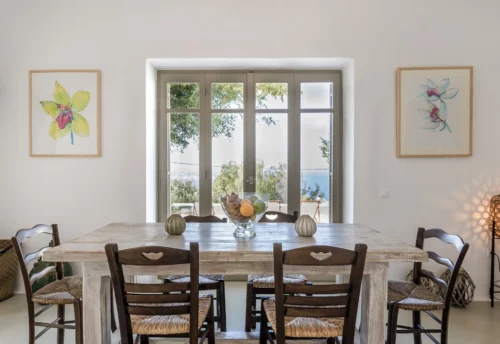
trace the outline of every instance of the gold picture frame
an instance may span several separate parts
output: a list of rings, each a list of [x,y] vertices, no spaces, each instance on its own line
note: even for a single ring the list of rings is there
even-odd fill
[[[85,158],[92,157],[101,157],[102,153],[101,140],[101,70],[79,70],[66,69],[62,70],[29,70],[29,157],[81,157]]]
[[[457,66],[455,67],[413,67],[397,69],[396,136],[396,153],[398,158],[413,158],[468,157],[472,155],[473,145],[473,66]]]

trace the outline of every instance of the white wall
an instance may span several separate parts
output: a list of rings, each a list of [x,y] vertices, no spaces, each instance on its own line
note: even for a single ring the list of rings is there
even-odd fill
[[[376,1],[255,0],[246,2],[230,0],[198,1],[189,0],[105,1],[89,0],[83,3],[53,0],[39,2],[22,0],[12,1],[0,0],[0,7],[0,186],[0,237],[10,237],[17,228],[41,222],[60,224],[63,242],[112,221],[144,221],[146,217],[146,144],[145,63],[147,58],[220,57],[349,57],[354,59],[355,114],[354,199],[354,221],[368,225],[407,242],[413,242],[416,226],[438,226],[463,235],[473,245],[465,266],[476,281],[478,298],[487,298],[488,260],[487,240],[475,213],[489,194],[500,191],[500,163],[494,142],[500,123],[498,113],[500,98],[496,94],[500,75],[498,38],[500,2],[493,1],[422,0],[418,2],[394,0]],[[474,92],[474,156],[466,159],[395,159],[395,68],[405,66],[436,66],[440,65],[471,65],[475,67]],[[102,71],[102,111],[103,157],[99,159],[37,159],[28,157],[28,69],[96,68]],[[390,199],[379,199],[380,189],[390,189]],[[402,275],[402,271],[393,268],[392,275]]]

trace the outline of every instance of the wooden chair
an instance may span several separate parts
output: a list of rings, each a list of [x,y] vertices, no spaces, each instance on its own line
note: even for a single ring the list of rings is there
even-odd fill
[[[199,295],[199,286],[198,282],[199,270],[199,254],[198,243],[190,243],[190,250],[185,250],[156,246],[148,246],[119,250],[117,244],[107,244],[105,248],[117,305],[121,340],[121,344],[133,344],[133,334],[139,335],[141,344],[149,343],[149,336],[177,336],[189,333],[189,344],[198,344],[198,339],[201,335],[200,344],[207,338],[209,344],[215,344],[214,318],[211,295]],[[161,284],[147,284],[125,283],[123,266],[165,266],[189,263],[192,282]]]
[[[22,244],[24,240],[39,234],[46,234],[50,235],[54,246],[60,245],[60,241],[58,231],[58,226],[54,224],[50,226],[46,225],[37,225],[32,228],[19,230],[12,239],[13,245],[18,259],[20,263],[22,276],[24,284],[28,306],[29,324],[29,344],[32,344],[45,333],[52,328],[57,328],[57,344],[64,344],[64,333],[65,329],[75,329],[76,344],[83,344],[82,321],[82,278],[76,276],[64,277],[63,264],[59,262],[52,266],[46,268],[30,277],[28,267],[30,263],[42,256],[43,252],[51,247],[50,246],[44,247],[35,252],[24,255],[22,248]],[[36,318],[43,313],[53,305],[57,305],[57,319],[50,323],[36,321]],[[33,283],[55,271],[56,275],[56,281],[50,283],[33,293],[32,288]],[[73,304],[75,321],[65,321],[65,305]],[[35,304],[45,305],[42,309],[35,313]],[[35,327],[44,327],[44,329],[35,335]]]
[[[387,343],[392,344],[396,343],[396,333],[413,334],[415,344],[422,344],[421,334],[425,334],[435,343],[439,343],[432,333],[441,333],[441,344],[448,344],[448,327],[449,315],[452,297],[459,272],[469,247],[458,235],[450,235],[440,229],[430,229],[418,228],[416,247],[423,249],[425,239],[435,238],[445,243],[454,245],[459,254],[455,265],[450,259],[443,257],[432,251],[427,252],[430,259],[450,269],[451,275],[449,283],[435,276],[432,272],[422,269],[422,263],[414,263],[413,281],[389,281],[388,306]],[[413,311],[413,327],[397,324],[399,309]],[[440,329],[424,329],[421,323],[421,312],[425,312],[440,325]],[[438,296],[421,285],[421,278],[427,278],[440,288]],[[442,311],[441,320],[430,311]]]
[[[261,309],[257,309],[257,300],[261,299],[263,295],[267,295],[274,294],[274,275],[249,275],[247,284],[246,301],[245,326],[245,331],[248,332],[256,328],[256,324],[260,321],[261,315]],[[270,223],[295,223],[298,218],[298,212],[294,210],[293,215],[272,211],[267,211],[266,213],[259,222]],[[289,283],[306,284],[310,284],[304,275],[296,274],[294,275],[285,275],[284,278]]]
[[[292,215],[290,214],[285,213],[276,211],[267,211],[264,215],[259,222],[264,223],[294,223],[297,221],[298,217],[298,212],[294,211]]]
[[[189,223],[227,223],[229,219],[225,218],[222,218],[222,219],[218,217],[213,215],[205,216],[194,216],[190,215],[185,217],[184,216],[184,220]]]
[[[366,244],[356,244],[354,251],[328,246],[313,246],[283,251],[281,243],[274,243],[274,273],[276,281],[275,298],[264,300],[261,322],[260,339],[260,344],[266,344],[268,340],[272,343],[285,344],[285,339],[327,339],[327,343],[339,343],[338,337],[342,336],[342,344],[353,344],[354,340],[357,311],[367,249]],[[295,265],[315,267],[338,266],[351,266],[351,271],[349,283],[343,284],[316,285],[301,285],[286,283],[283,278],[284,265]]]
[[[225,287],[223,275],[199,275],[199,290],[201,291],[216,290],[216,309],[215,322],[217,322],[221,332],[227,331],[226,312]],[[215,216],[211,215],[202,217],[196,216],[187,216],[184,218],[186,222],[197,223],[227,223],[228,221],[226,217],[221,219]],[[164,283],[181,283],[190,282],[190,276],[168,276],[164,278]]]

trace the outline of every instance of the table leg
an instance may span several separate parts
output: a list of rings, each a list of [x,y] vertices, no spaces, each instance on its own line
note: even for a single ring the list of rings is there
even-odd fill
[[[97,274],[93,275],[95,271],[95,267],[93,263],[84,263],[83,291],[83,322],[84,344],[107,344],[111,343],[110,299],[110,276],[101,276]]]
[[[361,305],[362,303],[361,322],[361,344],[378,344],[385,343],[385,320],[386,322],[385,312],[387,305],[388,266],[388,263],[371,264],[373,266],[370,270],[370,274],[364,276],[363,281]]]

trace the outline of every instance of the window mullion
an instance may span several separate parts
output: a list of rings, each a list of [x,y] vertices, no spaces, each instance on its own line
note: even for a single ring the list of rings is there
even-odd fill
[[[200,140],[199,159],[200,163],[199,176],[200,180],[199,195],[200,212],[199,216],[205,216],[212,215],[212,171],[211,166],[212,162],[212,142],[211,138],[212,134],[212,128],[210,106],[210,100],[211,94],[209,77],[205,74],[202,79],[201,84],[202,92],[200,89]]]
[[[343,135],[342,92],[342,82],[340,74],[334,74],[333,78],[334,92],[334,106],[337,110],[333,112],[333,127],[331,131],[332,135],[331,157],[330,161],[331,165],[331,171],[330,206],[330,222],[337,223],[343,223]]]
[[[244,101],[245,106],[244,117],[244,148],[243,171],[243,192],[256,192],[256,156],[255,137],[256,127],[255,118],[256,114],[255,107],[255,94],[254,73],[248,72],[244,86],[244,97],[246,98]]]
[[[168,144],[169,144],[168,135],[169,131],[167,122],[168,114],[165,110],[166,108],[167,99],[166,84],[167,82],[162,75],[160,79],[158,94],[159,94],[159,107],[157,125],[158,149],[157,153],[159,158],[157,159],[159,166],[157,180],[158,184],[157,213],[157,220],[164,222],[170,213],[169,209],[170,189],[169,171],[170,171],[169,161],[170,163]]]
[[[288,159],[289,163],[288,172],[288,213],[292,213],[296,211],[300,212],[300,98],[297,94],[298,87],[297,86],[297,81],[295,77],[295,73],[293,73],[290,80],[289,85],[290,92],[289,93],[289,132],[288,136],[289,140]]]

